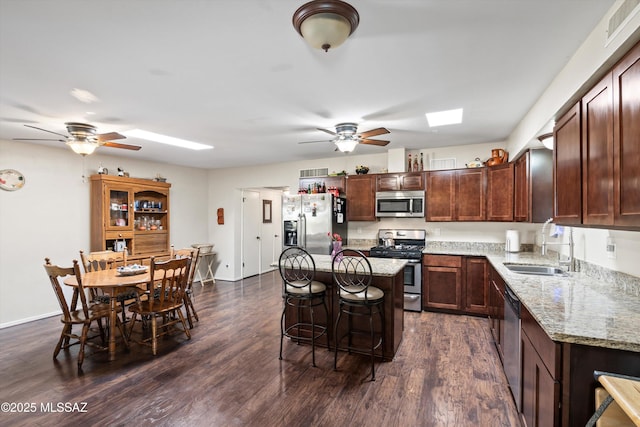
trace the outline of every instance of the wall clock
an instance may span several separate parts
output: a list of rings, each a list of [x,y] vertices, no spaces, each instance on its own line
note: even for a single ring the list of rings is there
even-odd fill
[[[21,189],[25,183],[25,179],[23,175],[19,172],[15,170],[11,169],[0,170],[0,188],[7,191],[15,191]]]

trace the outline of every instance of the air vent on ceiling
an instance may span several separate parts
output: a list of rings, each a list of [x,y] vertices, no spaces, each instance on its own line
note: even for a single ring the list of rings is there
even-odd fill
[[[640,11],[640,0],[625,0],[612,16],[610,18],[608,24],[606,46],[620,31],[624,26],[628,20]]]
[[[300,178],[315,177],[324,177],[328,176],[328,168],[320,168],[316,169],[308,169],[300,170]]]

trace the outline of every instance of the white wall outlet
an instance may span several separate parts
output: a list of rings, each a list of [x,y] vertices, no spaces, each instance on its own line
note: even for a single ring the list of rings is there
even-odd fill
[[[613,239],[614,238],[608,237],[607,240],[606,248],[607,256],[609,259],[615,259],[616,257],[616,245]]]

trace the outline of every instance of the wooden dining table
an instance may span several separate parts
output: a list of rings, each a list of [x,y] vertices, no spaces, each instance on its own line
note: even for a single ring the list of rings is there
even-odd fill
[[[137,288],[150,282],[151,278],[149,270],[141,274],[129,275],[122,275],[115,269],[107,269],[88,272],[83,274],[81,279],[83,288],[89,288],[102,289],[104,293],[110,295],[110,313],[109,336],[109,360],[115,360],[116,344],[115,336],[116,330],[117,308],[118,304],[116,298],[118,293],[124,289],[129,288]],[[75,288],[77,293],[78,285],[76,276],[69,276],[63,280],[64,284]]]

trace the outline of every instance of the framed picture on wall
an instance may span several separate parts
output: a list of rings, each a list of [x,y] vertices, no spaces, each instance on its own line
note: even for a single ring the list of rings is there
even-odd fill
[[[270,200],[263,200],[263,223],[271,223],[272,221],[272,201]]]

